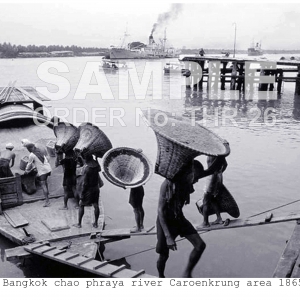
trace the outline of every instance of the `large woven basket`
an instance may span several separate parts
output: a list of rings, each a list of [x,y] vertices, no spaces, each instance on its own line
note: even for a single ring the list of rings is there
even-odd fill
[[[78,128],[71,124],[63,122],[59,122],[56,126],[54,126],[53,130],[56,137],[56,149],[60,149],[64,151],[65,152],[74,148],[79,138],[79,132]]]
[[[232,216],[232,217],[237,218],[240,216],[240,212],[237,204],[233,197],[224,185],[222,185],[216,198],[216,200],[220,210],[220,213],[225,212]],[[211,215],[215,214],[213,207],[209,201],[207,207],[208,211],[208,215]],[[203,214],[203,205],[198,206],[199,213]],[[199,202],[203,201],[203,199],[202,198]]]
[[[148,124],[154,131],[157,139],[158,147],[158,153],[154,172],[168,179],[172,180],[182,167],[196,157],[201,154],[213,156],[225,156],[229,154],[230,150],[228,142],[217,135],[210,130],[196,123],[194,127],[187,119],[180,118],[176,118],[169,113],[153,109],[151,109],[150,113],[144,113]]]
[[[103,131],[96,126],[90,123],[84,123],[79,126],[79,139],[77,143],[74,148],[75,151],[79,152],[83,155],[94,155],[102,158],[105,153],[113,147],[110,141]]]
[[[132,188],[140,186],[146,183],[150,178],[152,174],[152,167],[151,163],[147,157],[139,151],[131,148],[123,147],[115,148],[108,151],[104,156],[102,160],[102,165],[103,173],[107,180],[108,180],[115,185],[121,187]]]

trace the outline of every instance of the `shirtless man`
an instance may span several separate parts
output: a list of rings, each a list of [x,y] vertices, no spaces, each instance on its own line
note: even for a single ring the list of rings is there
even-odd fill
[[[85,162],[83,166],[83,174],[76,179],[78,179],[77,184],[77,191],[79,199],[78,223],[73,225],[74,227],[81,228],[82,226],[82,219],[84,215],[84,207],[86,206],[93,205],[94,209],[94,213],[95,219],[94,223],[92,224],[94,228],[98,228],[98,221],[100,213],[99,205],[100,187],[101,183],[99,172],[102,170],[97,160],[94,159],[92,155],[82,156]]]
[[[13,175],[10,169],[10,168],[14,166],[15,158],[15,154],[12,150],[14,149],[14,147],[12,143],[8,143],[7,145],[6,143],[6,149],[0,153],[0,178],[13,177]],[[11,162],[11,166],[10,164]]]
[[[79,208],[79,202],[77,194],[76,185],[77,180],[76,179],[76,174],[77,158],[73,150],[69,150],[68,152],[67,150],[64,156],[62,151],[58,151],[56,157],[55,166],[62,165],[63,167],[64,173],[63,177],[64,199],[64,206],[59,209],[63,210],[67,210],[68,209],[68,205],[67,205],[70,194],[70,192],[72,192],[76,202],[75,208]]]
[[[177,246],[175,240],[178,235],[185,238],[193,245],[193,249],[191,253],[185,270],[182,277],[189,278],[191,277],[193,268],[195,267],[205,249],[206,245],[190,222],[184,217],[182,209],[185,204],[189,204],[190,200],[190,194],[194,192],[193,186],[199,179],[212,174],[218,168],[219,168],[217,159],[207,170],[204,170],[202,164],[198,161],[193,161],[183,167],[181,171],[171,180],[166,179],[161,186],[158,207],[157,230],[157,240],[156,251],[159,255],[157,263],[157,268],[159,273],[159,277],[164,278],[164,274],[165,266],[169,256],[169,250],[177,250]]]

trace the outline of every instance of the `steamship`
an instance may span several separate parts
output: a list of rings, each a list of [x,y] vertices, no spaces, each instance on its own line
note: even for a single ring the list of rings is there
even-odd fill
[[[251,47],[248,48],[248,56],[259,56],[263,55],[263,52],[261,48],[261,43],[256,43],[255,47],[253,42],[251,46]]]
[[[125,33],[121,47],[111,47],[109,54],[110,54],[110,59],[151,59],[170,58],[174,58],[179,57],[180,51],[172,47],[167,47],[166,44],[166,30],[164,38],[160,43],[156,43],[151,32],[150,37],[149,35],[148,45],[140,42],[136,42],[130,43],[125,47],[123,46],[125,42],[125,39],[128,35],[126,31]]]

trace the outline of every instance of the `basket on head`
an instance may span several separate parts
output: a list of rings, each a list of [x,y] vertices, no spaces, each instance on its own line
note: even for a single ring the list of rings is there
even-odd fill
[[[71,124],[63,122],[59,122],[53,129],[56,137],[56,149],[60,149],[64,151],[65,152],[74,148],[79,138],[79,132],[78,128]]]
[[[103,131],[96,126],[90,123],[84,123],[79,126],[79,139],[77,143],[74,148],[75,152],[79,152],[83,155],[94,155],[102,158],[107,151],[113,147],[110,141]]]
[[[114,148],[108,151],[104,156],[102,160],[102,165],[103,173],[107,180],[108,180],[115,185],[121,187],[132,188],[140,186],[146,183],[150,178],[152,174],[152,167],[151,163],[147,157],[138,150],[126,147],[120,147],[118,148]]]
[[[229,154],[230,150],[228,142],[217,135],[208,129],[198,124],[194,125],[186,119],[180,118],[176,118],[169,113],[158,110],[151,109],[148,114],[144,113],[149,125],[154,130],[158,145],[158,153],[154,172],[168,179],[172,180],[176,174],[180,171],[182,167],[199,155],[202,154],[213,156],[225,156]]]

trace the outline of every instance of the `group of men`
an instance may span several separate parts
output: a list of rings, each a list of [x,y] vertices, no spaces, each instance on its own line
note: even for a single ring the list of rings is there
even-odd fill
[[[199,260],[206,246],[194,227],[185,217],[183,213],[183,206],[190,203],[190,194],[194,192],[193,185],[200,179],[208,176],[205,193],[203,199],[203,226],[209,226],[207,208],[208,204],[212,204],[217,217],[214,223],[221,224],[222,220],[216,199],[219,187],[222,182],[222,174],[228,166],[225,157],[212,158],[208,156],[208,167],[205,171],[199,160],[192,160],[179,171],[172,180],[165,179],[161,186],[159,196],[157,222],[157,240],[156,251],[159,255],[157,266],[159,277],[165,277],[165,268],[169,255],[169,250],[177,250],[175,239],[179,236],[184,237],[193,245],[193,249],[189,257],[188,262],[182,277],[191,277],[193,269]],[[68,199],[73,196],[76,201],[76,207],[79,207],[78,216],[78,223],[73,226],[81,228],[85,205],[90,205],[94,206],[94,213],[95,217],[93,227],[98,228],[99,210],[99,201],[100,189],[103,184],[99,173],[101,169],[98,161],[94,159],[92,155],[76,155],[73,149],[65,152],[57,151],[55,166],[62,165],[64,172],[63,180],[64,194],[64,204],[62,209],[68,209]],[[44,207],[50,206],[48,185],[47,180],[51,173],[51,168],[46,148],[40,147],[28,141],[23,141],[23,145],[29,150],[29,160],[24,173],[30,173],[34,168],[37,172],[37,177],[41,184],[46,199]],[[144,210],[142,206],[144,195],[144,188],[141,186],[130,190],[129,203],[133,206],[136,224],[131,232],[143,231]],[[10,169],[14,164],[15,158],[14,147],[10,142],[0,154],[0,177],[8,177],[13,176]]]

